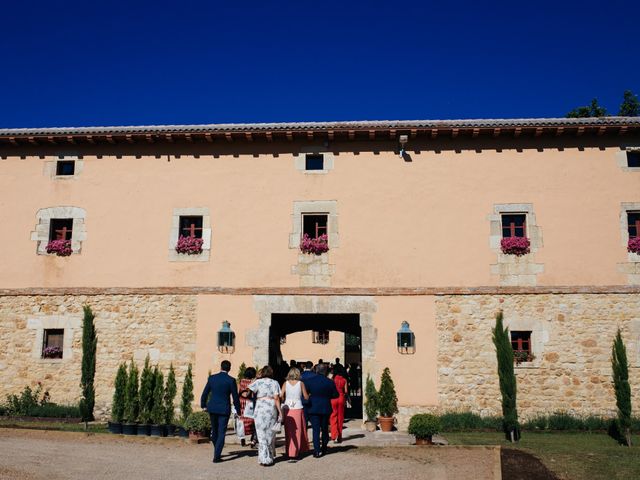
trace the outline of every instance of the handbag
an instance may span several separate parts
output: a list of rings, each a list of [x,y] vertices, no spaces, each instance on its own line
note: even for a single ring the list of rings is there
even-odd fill
[[[272,431],[276,433],[280,433],[282,429],[282,423],[280,422],[276,422],[271,428]]]
[[[246,418],[253,419],[255,418],[255,401],[251,401],[253,402],[247,402],[245,406],[244,411],[242,416]]]
[[[244,439],[245,435],[244,423],[240,418],[236,418],[235,423],[236,436],[241,440]]]

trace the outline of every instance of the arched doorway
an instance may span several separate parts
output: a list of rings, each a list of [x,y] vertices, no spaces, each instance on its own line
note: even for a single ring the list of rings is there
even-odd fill
[[[293,360],[300,362],[310,361],[316,364],[321,357],[326,363],[334,363],[336,359],[340,360],[345,367],[349,367],[349,390],[351,407],[346,409],[345,418],[362,418],[362,331],[359,314],[329,313],[286,313],[273,313],[271,317],[271,323],[269,331],[269,364],[273,366],[282,365],[282,370],[287,370],[283,363]],[[306,344],[310,345],[314,340],[313,332],[328,332],[329,336],[340,336],[339,350],[327,351],[327,355],[317,358],[311,357],[311,348],[305,349],[305,345],[298,345],[294,351],[297,358],[284,358],[283,351],[283,340],[295,333],[302,332],[308,332]],[[300,335],[296,335],[296,342],[304,341]]]

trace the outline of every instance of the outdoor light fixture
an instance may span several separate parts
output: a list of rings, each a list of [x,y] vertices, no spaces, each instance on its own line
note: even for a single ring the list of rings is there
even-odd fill
[[[404,158],[405,150],[405,146],[408,142],[408,136],[406,135],[400,135],[399,138],[400,147],[400,151],[399,154],[400,158]]]
[[[235,349],[235,333],[231,330],[229,321],[223,321],[221,329],[218,332],[218,350],[222,353],[233,353]]]
[[[409,327],[409,322],[403,321],[400,329],[397,333],[397,344],[398,352],[402,354],[415,354],[415,336]]]
[[[284,336],[280,336],[279,341],[280,345],[286,344],[287,337],[285,334]]]
[[[312,343],[325,345],[329,343],[329,331],[327,330],[321,330],[317,331],[315,330],[313,331],[312,332]]]

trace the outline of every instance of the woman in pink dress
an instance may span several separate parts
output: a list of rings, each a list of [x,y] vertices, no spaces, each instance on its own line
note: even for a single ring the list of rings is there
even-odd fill
[[[255,435],[254,421],[253,418],[244,417],[243,415],[247,404],[254,401],[252,392],[248,388],[251,383],[255,380],[256,374],[256,370],[252,367],[247,367],[243,376],[239,383],[239,396],[241,411],[239,412],[240,418],[244,424],[245,436],[250,438],[251,447],[255,447],[256,442]],[[242,439],[241,443],[244,446],[246,440]]]
[[[340,397],[331,400],[332,408],[332,413],[330,418],[331,438],[334,442],[339,443],[342,441],[342,434],[344,421],[345,405],[345,401],[347,393],[347,384],[346,375],[341,368],[334,368],[333,373],[333,379]]]
[[[285,455],[290,459],[297,459],[300,454],[308,451],[309,447],[306,424],[303,409],[302,399],[308,400],[309,396],[304,384],[300,379],[301,374],[299,368],[291,368],[288,373],[287,378],[281,389],[282,407],[284,418],[285,440]]]

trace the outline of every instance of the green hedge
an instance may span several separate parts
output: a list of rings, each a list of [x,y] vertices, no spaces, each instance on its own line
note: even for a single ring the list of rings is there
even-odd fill
[[[449,432],[459,432],[481,430],[502,431],[502,421],[501,417],[485,417],[469,412],[448,412],[439,416],[442,431]]]

